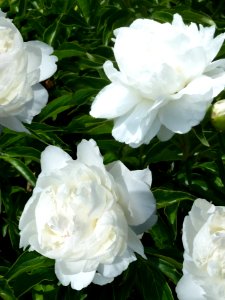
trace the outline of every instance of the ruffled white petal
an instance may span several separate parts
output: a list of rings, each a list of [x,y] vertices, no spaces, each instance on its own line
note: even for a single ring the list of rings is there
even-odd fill
[[[57,277],[61,283],[62,285],[66,286],[70,284],[71,282],[71,287],[76,290],[80,290],[88,286],[92,281],[95,275],[96,271],[88,272],[82,272],[72,275],[67,275],[63,273],[59,265],[56,260],[55,267],[55,272]]]
[[[179,300],[206,300],[208,299],[206,294],[202,287],[197,283],[192,276],[187,274],[182,277],[178,283],[178,284],[176,288],[176,292]]]
[[[174,96],[172,101],[168,102],[159,112],[159,117],[162,124],[170,130],[177,133],[185,133],[189,131],[192,127],[198,124],[203,118],[209,105],[212,100],[213,89],[212,88],[212,79],[205,76],[201,76],[194,80],[185,88],[180,92]]]
[[[157,134],[157,136],[160,141],[166,141],[170,139],[174,134],[174,132],[173,132],[165,127],[165,126],[162,125],[160,128],[160,129]]]
[[[209,42],[206,49],[207,50],[206,53],[208,58],[208,62],[210,62],[215,58],[219,51],[224,41],[225,37],[225,33],[219,35],[210,41]]]
[[[123,206],[129,225],[139,225],[145,222],[147,219],[155,214],[156,205],[154,197],[150,190],[149,185],[142,181],[144,177],[146,181],[150,182],[151,173],[150,173],[149,169],[133,173],[128,169],[119,161],[111,164],[107,166],[107,169],[121,188],[122,197],[121,198],[121,205]]]
[[[0,124],[3,126],[15,131],[20,132],[24,132],[29,133],[29,132],[22,123],[16,116],[6,116],[8,117],[3,118],[5,117],[0,117]]]
[[[128,244],[129,248],[133,250],[135,252],[140,255],[144,258],[146,258],[145,254],[144,253],[144,248],[138,237],[133,231],[129,229],[128,234]]]
[[[110,278],[115,277],[119,275],[125,270],[127,269],[128,265],[132,262],[136,260],[136,258],[132,251],[127,250],[121,257],[116,257],[113,263],[111,264],[100,264],[97,271],[105,277]]]
[[[76,261],[64,260],[57,260],[57,264],[61,271],[64,275],[71,275],[76,274],[82,272],[92,272],[92,271],[97,269],[99,264],[100,263],[96,260],[80,260]]]
[[[103,285],[110,283],[114,280],[114,277],[105,277],[99,273],[96,272],[96,273],[92,282],[95,284],[102,286]]]
[[[1,8],[0,10],[0,17],[3,17],[3,19],[6,15],[6,13],[2,12]]]
[[[58,60],[56,56],[50,54],[54,53],[53,52],[53,48],[50,46],[40,41],[30,41],[26,43],[30,52],[31,57],[30,57],[28,66],[28,70],[31,70],[39,64],[39,68],[40,72],[39,82],[45,80],[50,77],[56,72],[57,68],[56,64],[57,60]],[[41,62],[40,59],[40,54],[38,53],[41,53]],[[32,58],[34,60],[31,62]]]
[[[115,139],[121,142],[126,142],[124,143],[138,145],[143,144],[143,140],[146,142],[156,135],[160,127],[160,123],[157,117],[156,118],[157,113],[156,109],[149,108],[149,103],[139,103],[131,112],[124,115],[115,119],[112,134]],[[147,141],[145,140],[147,135]]]
[[[77,147],[77,156],[78,160],[88,166],[95,166],[103,170],[105,170],[105,168],[103,164],[103,158],[96,143],[93,139],[91,139],[88,141],[83,139],[79,144]]]
[[[47,146],[41,155],[41,164],[42,172],[46,173],[50,173],[60,169],[64,167],[68,164],[68,162],[72,160],[71,156],[67,153],[58,147],[54,146]]]
[[[28,222],[30,223],[26,223],[27,221],[25,216],[23,219],[24,226],[20,225],[20,230],[22,231],[20,235],[20,240],[19,247],[24,249],[28,246],[32,244],[33,244],[33,240],[37,239],[36,236],[36,227],[35,220],[32,220]],[[29,218],[28,216],[27,219]]]
[[[139,99],[135,92],[127,88],[123,85],[119,83],[112,83],[107,86],[98,94],[93,103],[91,109],[90,113],[93,117],[100,118],[106,118],[110,119],[118,117],[126,113],[132,109],[139,101]]]
[[[205,75],[206,75],[212,78],[213,96],[214,97],[216,97],[220,92],[224,90],[225,84],[225,59],[220,59],[222,60],[218,60],[208,65],[205,71]]]
[[[37,83],[32,88],[33,92],[33,96],[32,100],[24,104],[23,109],[23,111],[17,114],[18,119],[19,119],[24,122],[30,124],[32,121],[34,116],[38,115],[41,111],[46,105],[48,100],[48,93],[47,91],[41,84]]]
[[[36,47],[32,45],[32,42],[26,42],[25,44],[27,51],[27,60],[28,60],[27,64],[27,68],[28,78],[30,85],[36,84],[36,83],[40,81],[40,70],[39,68],[41,64],[42,57],[42,53],[40,49],[41,48]]]

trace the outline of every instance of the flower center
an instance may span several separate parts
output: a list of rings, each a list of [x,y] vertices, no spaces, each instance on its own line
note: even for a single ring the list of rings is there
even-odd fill
[[[0,54],[8,52],[8,50],[12,47],[13,41],[13,33],[12,29],[8,28],[1,28],[0,26]]]

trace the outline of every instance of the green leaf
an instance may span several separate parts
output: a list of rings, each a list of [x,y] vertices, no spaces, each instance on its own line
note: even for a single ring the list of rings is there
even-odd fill
[[[200,126],[196,126],[198,127],[192,128],[192,130],[198,139],[201,143],[203,145],[207,147],[209,147],[210,146],[207,140],[201,127]]]
[[[186,200],[192,201],[197,198],[192,195],[186,192],[181,191],[177,191],[166,189],[159,189],[161,188],[154,190],[153,193],[156,199],[158,209],[161,208],[176,204],[176,203],[180,203],[182,201],[188,201]]]
[[[149,247],[145,247],[145,254],[149,256],[150,256],[149,258],[151,261],[151,257],[155,257],[159,258],[172,266],[180,271],[182,271],[183,256],[183,252],[181,253],[180,254],[177,250],[176,253],[173,248],[161,249],[154,249]]]
[[[33,186],[35,186],[36,180],[36,178],[32,172],[21,160],[17,159],[14,158],[7,155],[0,155],[0,159],[2,159],[9,163],[20,172],[23,177]]]
[[[174,161],[181,160],[183,155],[181,151],[177,146],[170,142],[163,142],[165,143],[159,142],[157,141],[152,147],[150,143],[149,151],[147,151],[146,156],[146,161],[148,164],[160,162],[165,161]]]
[[[58,58],[60,60],[64,58],[72,57],[81,56],[85,55],[86,52],[84,48],[81,47],[78,43],[74,42],[66,42],[68,43],[63,43],[59,48],[59,49],[54,51],[54,56],[55,54]]]
[[[79,8],[87,23],[88,23],[91,16],[92,10],[94,5],[96,6],[98,5],[97,1],[93,2],[92,0],[77,0],[77,3]]]
[[[137,275],[137,289],[139,290],[141,297],[141,299],[146,300],[174,300],[170,287],[161,273],[153,264],[142,261],[142,262],[139,267]]]
[[[163,219],[160,215],[158,215],[158,219],[156,224],[149,230],[149,232],[157,247],[157,248],[161,249],[170,248],[174,247],[174,238],[175,240],[173,233],[171,229],[168,225]]]
[[[92,95],[96,93],[96,90],[91,88],[87,88],[85,89],[81,89],[74,93],[74,94],[70,93],[57,98],[50,102],[48,104],[42,111],[40,115],[38,117],[38,121],[39,119],[41,123],[42,122],[48,118],[52,118],[55,120],[58,115],[59,114],[75,106],[81,105],[89,101],[89,99]]]
[[[59,97],[48,103],[49,104],[45,107],[44,108],[38,118],[41,121],[39,122],[43,122],[45,119],[50,118],[56,119],[57,115],[62,112],[72,107],[72,101],[73,97],[71,93],[70,94]]]
[[[56,20],[52,22],[49,26],[44,32],[43,36],[43,40],[48,44],[52,46],[54,45],[56,38],[57,40],[58,33],[60,29],[61,23],[61,19],[62,15],[60,15]]]
[[[40,151],[32,147],[20,146],[17,146],[13,147],[5,149],[3,155],[7,155],[11,157],[26,157],[30,158],[35,161],[39,162],[40,160]]]
[[[25,135],[26,137],[26,134],[24,133],[15,133],[9,132],[11,133],[6,132],[6,133],[4,132],[8,130],[8,129],[5,128],[3,133],[0,134],[0,147],[3,149],[8,146],[13,145],[17,142],[21,140]]]
[[[16,298],[14,294],[13,290],[9,285],[6,279],[4,279],[1,275],[0,278],[0,298],[4,300],[16,300]]]
[[[19,15],[21,15],[21,16],[25,14],[27,9],[28,0],[20,0],[19,3]]]
[[[110,133],[111,135],[112,127],[112,122],[99,119],[95,119],[92,117],[88,115],[85,115],[81,116],[72,120],[72,122],[68,125],[67,129],[69,132],[80,133],[78,132],[83,132],[90,135],[94,135]]]
[[[177,234],[177,214],[180,202],[177,204],[175,204],[165,207],[165,211],[164,209],[165,214],[167,217],[167,218],[173,229],[175,238],[176,238]]]
[[[170,280],[176,285],[180,279],[182,275],[182,272],[177,270],[175,266],[160,258],[156,260],[156,259],[151,258],[151,263],[156,263],[160,271]]]
[[[211,25],[209,26],[215,25],[215,23],[210,16],[202,12],[198,12],[191,10],[183,9],[185,10],[179,10],[180,14],[181,14],[185,22],[186,21],[193,22],[202,24]]]
[[[51,260],[43,256],[38,255],[36,252],[25,252],[21,254],[21,255],[16,261],[5,275],[5,278],[9,281],[10,281],[15,278],[22,274],[24,274],[30,272],[34,272],[40,268],[46,268],[54,265],[54,260]]]
[[[25,272],[19,275],[15,278],[10,281],[10,284],[13,286],[15,295],[19,297],[24,294],[31,289],[36,285],[44,281],[52,282],[52,281],[56,280],[56,278],[53,267],[40,266],[38,269],[34,269],[28,272]]]

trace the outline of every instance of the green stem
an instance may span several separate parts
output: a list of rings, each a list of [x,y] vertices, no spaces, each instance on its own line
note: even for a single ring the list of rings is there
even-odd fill
[[[225,146],[222,134],[219,131],[217,134],[217,137],[219,144],[220,147],[218,147],[218,155],[216,159],[216,163],[218,168],[219,174],[220,177],[222,181],[224,186],[225,186],[225,169],[224,164],[222,158],[223,153],[225,153]]]

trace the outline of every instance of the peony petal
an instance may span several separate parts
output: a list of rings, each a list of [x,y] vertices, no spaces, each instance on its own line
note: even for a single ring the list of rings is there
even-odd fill
[[[212,79],[205,76],[201,76],[194,80],[184,89],[173,97],[175,101],[170,101],[163,107],[161,109],[159,113],[159,118],[163,125],[173,132],[180,133],[185,133],[189,131],[192,127],[200,123],[204,116],[209,105],[212,100],[212,96],[213,92],[212,87]]]
[[[9,116],[4,118],[0,117],[0,124],[5,127],[15,131],[20,132],[30,133],[24,126],[20,120],[15,116],[16,117],[12,116]]]
[[[202,287],[195,281],[194,280],[192,276],[187,274],[182,277],[178,283],[176,288],[176,292],[179,300],[206,300],[208,299],[206,294]]]
[[[201,38],[201,42],[202,40],[203,44],[205,47],[211,43],[213,39],[215,33],[216,27],[214,25],[212,26],[203,27],[200,23],[199,27],[199,31]],[[211,61],[213,59],[212,57]]]
[[[158,219],[158,216],[154,214],[150,216],[149,217],[145,222],[140,225],[135,226],[131,226],[132,230],[138,235],[143,234],[143,232],[145,232],[155,225]]]
[[[193,244],[196,233],[195,229],[193,225],[189,216],[186,216],[183,223],[183,229],[182,240],[185,251],[190,255],[192,255],[193,251]]]
[[[216,97],[220,92],[224,90],[225,84],[225,59],[221,59],[211,63],[212,64],[209,64],[205,70],[205,75],[210,77],[212,78],[213,96],[214,97]]]
[[[208,43],[208,44],[206,48],[206,54],[208,59],[208,63],[212,61],[215,58],[219,51],[224,41],[225,37],[225,33],[224,33],[217,36],[213,39],[211,39]]]
[[[149,106],[149,103],[141,102],[140,101],[139,105],[134,108],[133,111],[115,119],[112,134],[115,139],[121,142],[124,142],[133,146],[134,147],[138,146],[144,142],[147,143],[156,135],[160,127],[160,123],[156,117],[157,113],[157,109],[155,109]]]
[[[98,94],[93,103],[91,109],[90,113],[93,117],[100,118],[106,118],[111,119],[123,115],[133,108],[139,101],[138,96],[130,89],[124,86],[119,83],[112,83],[107,86]]]
[[[209,211],[214,212],[215,208],[215,206],[211,204],[207,201],[204,199],[196,199],[193,204],[191,211],[189,212],[189,216],[194,227],[195,232],[198,232],[201,228],[208,218],[209,214],[208,213]]]
[[[97,270],[99,273],[105,277],[111,278],[115,277],[119,275],[125,270],[127,269],[130,263],[136,260],[136,256],[134,255],[132,251],[126,250],[122,257],[116,257],[113,263],[111,264],[100,264]]]
[[[97,284],[101,286],[112,282],[114,279],[114,277],[110,278],[111,277],[105,277],[99,273],[96,273],[94,278],[92,282],[95,284]]]
[[[65,275],[71,275],[83,272],[92,272],[92,271],[97,269],[99,264],[98,260],[81,260],[77,261],[63,260],[57,260],[58,267],[60,268],[61,272]]]
[[[66,166],[68,162],[72,160],[71,156],[67,153],[58,147],[54,146],[47,146],[41,155],[41,166],[42,172],[46,173],[50,173],[56,170],[58,170]]]
[[[185,31],[186,27],[186,26],[183,21],[182,17],[178,14],[176,14],[178,13],[174,14],[173,18],[172,25],[181,29],[184,29]]]
[[[35,187],[33,193],[31,197],[27,202],[25,206],[22,214],[19,221],[19,229],[22,231],[27,224],[29,224],[33,221],[35,216],[34,214],[36,206],[38,200],[38,196],[36,193]],[[22,232],[21,233],[22,235]]]
[[[42,57],[42,53],[40,49],[41,48],[36,47],[32,45],[32,42],[26,42],[23,44],[25,44],[27,51],[28,60],[27,64],[27,68],[28,78],[30,85],[32,85],[39,82],[40,76],[40,72],[39,68],[41,64]],[[30,78],[31,76],[32,78],[32,79]]]
[[[132,173],[132,177],[137,179],[137,180],[145,183],[150,186],[151,186],[152,182],[152,174],[148,167],[145,169],[141,170],[137,170],[129,171]]]
[[[130,225],[136,226],[144,223],[149,217],[154,216],[156,207],[155,200],[153,194],[151,193],[149,185],[142,181],[144,178],[150,182],[150,175],[147,174],[151,172],[147,169],[143,170],[138,173],[136,172],[134,173],[128,169],[119,161],[107,165],[107,169],[117,183],[120,188],[120,191],[122,195],[120,201],[126,215],[129,226]]]
[[[128,245],[130,249],[131,249],[135,252],[140,255],[144,258],[146,258],[146,257],[144,253],[144,248],[137,235],[130,229],[129,228],[128,235]]]
[[[62,284],[62,285],[66,286],[70,284],[71,282],[71,287],[76,290],[80,290],[88,286],[92,281],[95,275],[95,271],[89,272],[82,272],[72,275],[65,275],[62,271],[57,261],[56,260],[55,267],[55,272],[57,277]]]
[[[205,52],[203,48],[199,46],[191,49],[189,49],[183,54],[179,56],[178,57],[178,63],[180,71],[183,77],[186,79],[184,83],[189,82],[197,77],[202,75],[205,69],[207,62],[207,60]]]
[[[42,42],[38,41],[31,41],[27,42],[28,49],[33,49],[30,47],[37,48],[37,50],[41,51],[42,56],[41,57],[41,62],[39,66],[40,72],[40,76],[39,81],[43,81],[47,79],[53,75],[56,72],[57,68],[56,64],[57,60],[58,60],[56,56],[50,54],[54,53],[53,52],[53,48],[46,44]],[[37,61],[34,63],[37,64]],[[34,67],[34,66],[35,65],[31,66]]]
[[[103,158],[96,143],[93,139],[91,139],[88,141],[84,139],[79,143],[79,144],[77,147],[77,159],[82,163],[88,166],[95,166],[103,170],[105,170],[105,168],[103,162]]]
[[[36,227],[35,220],[34,220],[30,222],[25,224],[25,222],[27,222],[26,218],[23,218],[24,227],[20,225],[19,229],[23,231],[20,232],[20,240],[19,247],[24,249],[28,246],[31,245],[31,240],[37,239]],[[32,215],[34,219],[34,215],[32,213]]]
[[[21,112],[17,115],[20,120],[26,123],[30,124],[32,121],[34,116],[38,115],[45,106],[46,106],[48,98],[48,93],[46,89],[40,84],[36,84],[32,87],[33,93],[33,99],[25,104],[23,108],[23,111]]]
[[[6,17],[6,13],[2,12],[1,8],[0,11],[0,17],[2,18]]]
[[[166,141],[170,139],[174,134],[174,132],[173,132],[165,127],[165,126],[162,125],[160,128],[159,132],[158,132],[157,136],[160,141]]]

